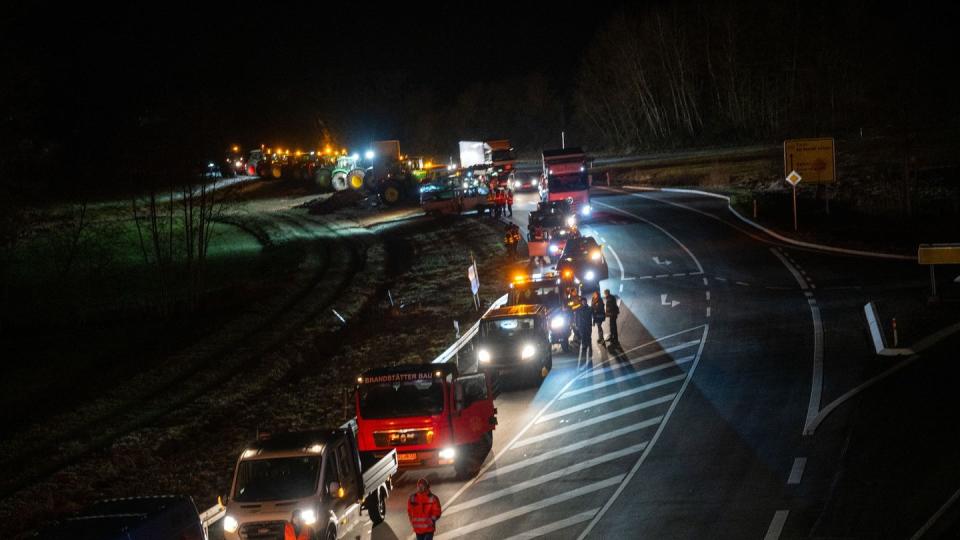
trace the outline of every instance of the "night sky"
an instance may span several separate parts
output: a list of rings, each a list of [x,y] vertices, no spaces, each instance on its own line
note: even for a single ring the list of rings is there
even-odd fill
[[[435,7],[417,7],[407,3],[361,11],[350,5],[310,3],[310,7],[168,7],[75,8],[48,2],[27,6],[19,4],[4,17],[4,64],[12,67],[3,97],[8,104],[7,121],[41,139],[71,133],[87,141],[92,136],[114,145],[125,127],[168,123],[204,133],[203,141],[300,145],[314,139],[319,119],[340,142],[355,147],[375,138],[393,138],[404,118],[400,103],[405,95],[417,94],[441,107],[465,86],[479,81],[541,73],[560,89],[572,79],[584,47],[602,18],[557,5],[518,7],[496,3],[478,3],[467,9],[458,3]]]

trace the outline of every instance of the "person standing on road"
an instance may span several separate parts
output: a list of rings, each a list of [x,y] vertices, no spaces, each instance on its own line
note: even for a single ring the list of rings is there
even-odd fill
[[[598,335],[597,342],[601,344],[604,342],[604,336],[602,324],[606,317],[606,313],[603,299],[601,297],[599,290],[593,292],[591,303],[591,307],[593,322],[597,327]]]
[[[430,491],[429,481],[425,478],[420,478],[417,483],[417,491],[409,496],[408,503],[408,517],[418,540],[432,540],[436,529],[436,523],[441,516],[442,511],[439,499]]]
[[[578,370],[583,369],[588,369],[592,367],[592,358],[593,354],[591,341],[593,325],[593,317],[591,309],[587,305],[586,300],[582,295],[578,299],[578,305],[575,309],[574,314],[577,331],[579,337],[580,345],[578,357]]]
[[[508,187],[506,193],[506,202],[507,210],[509,217],[512,217],[512,209],[514,197],[512,189]]]
[[[618,301],[617,297],[611,294],[609,289],[604,289],[605,309],[606,316],[609,321],[608,325],[609,329],[609,343],[618,343],[618,336],[617,321],[620,311],[618,305]]]

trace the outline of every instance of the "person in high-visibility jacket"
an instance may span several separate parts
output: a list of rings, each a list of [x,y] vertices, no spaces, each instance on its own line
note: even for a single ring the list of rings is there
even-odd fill
[[[408,515],[417,540],[432,540],[436,529],[435,523],[441,516],[442,511],[440,501],[430,490],[429,482],[424,477],[417,482],[417,491],[408,498]]]
[[[304,524],[300,524],[300,531],[298,535],[293,522],[287,521],[284,526],[284,540],[312,540],[312,528]]]

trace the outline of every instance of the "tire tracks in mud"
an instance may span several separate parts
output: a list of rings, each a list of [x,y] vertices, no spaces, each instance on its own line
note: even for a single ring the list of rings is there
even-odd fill
[[[235,326],[232,322],[215,338],[190,348],[187,352],[175,356],[165,365],[138,375],[113,394],[86,404],[66,415],[46,421],[36,430],[16,437],[16,444],[5,447],[0,466],[9,472],[0,484],[0,498],[6,498],[130,434],[163,418],[189,407],[192,402],[237,378],[284,345],[290,337],[335,300],[347,287],[355,274],[365,263],[366,244],[360,250],[327,222],[292,212],[278,212],[266,221],[260,216],[243,220],[244,226],[260,231],[256,236],[271,238],[269,250],[278,249],[286,243],[300,243],[305,251],[294,280],[281,297],[253,304],[242,317],[248,318]],[[259,310],[269,310],[267,317]]]

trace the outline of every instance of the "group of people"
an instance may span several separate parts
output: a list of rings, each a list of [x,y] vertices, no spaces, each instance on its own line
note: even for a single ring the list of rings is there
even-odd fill
[[[495,218],[506,217],[512,217],[513,195],[512,189],[499,187],[495,188],[491,187],[488,196],[488,204],[492,209],[493,214]]]
[[[578,369],[590,369],[593,365],[592,361],[593,355],[591,336],[595,325],[598,332],[597,344],[613,344],[618,343],[617,319],[619,315],[619,309],[616,296],[612,295],[609,289],[605,289],[602,298],[599,291],[594,291],[589,305],[584,297],[579,297],[579,302],[574,311],[575,331],[579,338],[580,346],[578,357]],[[608,336],[604,338],[603,321],[608,320]]]

